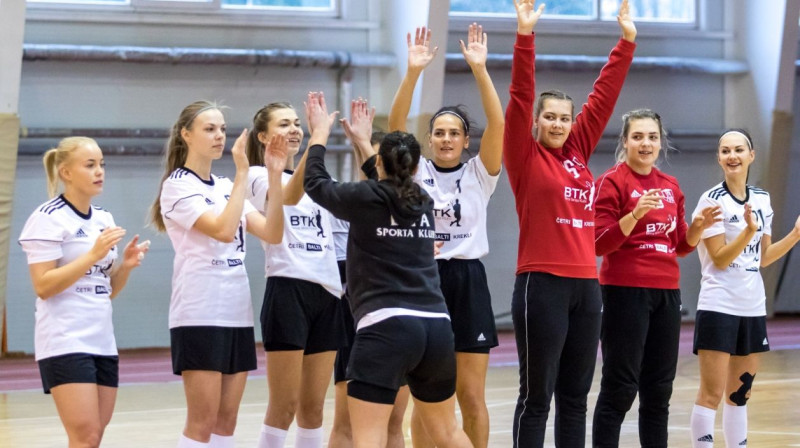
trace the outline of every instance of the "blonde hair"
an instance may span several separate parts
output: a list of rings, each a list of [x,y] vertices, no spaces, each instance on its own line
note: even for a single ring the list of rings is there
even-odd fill
[[[73,153],[79,148],[83,146],[98,146],[95,140],[87,137],[76,136],[62,139],[59,143],[56,148],[49,149],[43,156],[43,165],[46,173],[48,198],[54,198],[58,193],[59,181],[61,180],[59,172],[60,168],[68,163]]]
[[[202,100],[190,104],[183,109],[178,119],[171,128],[170,135],[165,145],[164,163],[165,171],[161,179],[158,194],[150,208],[150,220],[159,232],[164,232],[166,229],[161,212],[160,198],[162,190],[163,183],[174,170],[184,165],[186,161],[188,153],[188,147],[181,134],[182,129],[191,130],[194,121],[200,114],[209,110],[221,110],[221,107],[214,102]]]

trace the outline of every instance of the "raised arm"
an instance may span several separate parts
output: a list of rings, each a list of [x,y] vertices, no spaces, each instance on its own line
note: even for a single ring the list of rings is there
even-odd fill
[[[389,116],[389,132],[397,130],[406,132],[407,128],[407,119],[410,109],[414,90],[417,82],[424,68],[428,66],[436,54],[438,47],[431,49],[430,42],[432,34],[431,30],[425,27],[416,28],[413,44],[410,33],[407,34],[408,56],[407,71],[394,97]]]
[[[636,27],[630,15],[628,0],[622,0],[617,18],[621,31],[621,38],[611,52],[608,61],[601,71],[586,102],[575,120],[570,137],[578,142],[577,146],[587,161],[597,145],[607,124],[610,119],[619,96],[632,61],[635,48]]]
[[[744,218],[747,226],[733,241],[726,243],[724,234],[717,235],[704,239],[703,241],[713,262],[715,267],[719,269],[725,269],[734,261],[756,234],[758,227],[756,220],[753,215],[752,209],[749,203],[744,205]]]
[[[764,267],[768,266],[782,257],[792,249],[800,240],[800,215],[797,219],[793,228],[783,239],[773,244],[771,242],[771,235],[763,234],[762,241],[762,253],[761,266]]]
[[[262,240],[270,244],[277,244],[281,242],[284,230],[284,224],[283,207],[284,203],[283,190],[281,183],[281,176],[286,160],[288,152],[285,135],[275,134],[265,146],[264,162],[268,172],[268,191],[272,192],[265,200],[264,215],[256,211],[247,214],[247,230]]]
[[[211,211],[204,213],[195,221],[193,228],[211,238],[228,243],[234,241],[239,227],[244,205],[248,177],[249,163],[245,152],[245,148],[248,132],[245,128],[235,142],[231,151],[236,169],[232,189],[227,203],[222,212],[218,215]]]
[[[351,108],[350,119],[345,118],[339,119],[341,123],[346,135],[353,145],[355,154],[356,166],[361,167],[363,163],[375,154],[371,141],[372,129],[375,112],[374,108],[369,108],[366,100],[360,98],[351,102]],[[366,175],[359,169],[361,179],[365,179]]]
[[[487,119],[487,125],[482,136],[479,156],[489,174],[494,175],[498,174],[501,168],[503,144],[503,131],[505,122],[499,97],[490,77],[486,65],[488,51],[487,44],[488,38],[480,25],[474,23],[469,26],[468,43],[460,42],[462,53],[472,71],[476,81],[481,98],[483,109]]]
[[[533,116],[534,112],[535,78],[534,28],[544,9],[544,3],[535,9],[535,0],[514,0],[517,17],[517,35],[513,55],[511,81],[509,89],[510,97],[506,110],[503,142],[504,146],[503,156],[508,174],[513,188],[518,184],[519,177],[524,175],[527,160],[531,154]]]

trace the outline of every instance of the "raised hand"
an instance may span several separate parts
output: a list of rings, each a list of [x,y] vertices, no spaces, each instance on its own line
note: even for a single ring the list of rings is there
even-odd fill
[[[757,220],[750,204],[751,203],[745,203],[744,208],[744,218],[746,223],[749,230],[754,231],[758,230],[758,225]]]
[[[264,158],[265,166],[272,177],[273,176],[279,176],[285,167],[288,155],[288,150],[286,137],[281,134],[274,134],[265,146],[264,153]]]
[[[246,144],[248,136],[248,130],[245,128],[235,141],[231,151],[237,174],[246,174],[249,169],[249,162],[246,153]]]
[[[461,51],[467,63],[472,67],[476,67],[485,66],[487,58],[488,52],[487,44],[488,40],[487,34],[483,32],[482,26],[475,23],[469,24],[468,38],[468,42],[465,46],[464,40],[460,40]]]
[[[322,132],[328,135],[338,113],[338,111],[328,114],[327,108],[323,92],[309,92],[305,106],[306,110],[306,114],[309,130],[312,135],[316,132]]]
[[[101,232],[90,251],[93,258],[97,261],[101,260],[106,257],[109,251],[122,240],[126,232],[122,227],[108,227]]]
[[[544,3],[535,8],[535,0],[514,0],[514,5],[516,10],[518,26],[517,29],[517,33],[521,35],[528,35],[532,33],[537,23],[543,12],[545,5]]]
[[[629,4],[628,0],[622,0],[618,13],[617,20],[622,32],[622,38],[630,42],[634,42],[636,37],[637,32],[636,27],[631,17]]]
[[[661,189],[651,189],[643,194],[639,199],[633,211],[632,211],[634,219],[639,220],[643,218],[648,212],[654,209],[663,207],[661,194]]]
[[[702,209],[700,214],[696,215],[693,219],[691,225],[701,231],[711,227],[714,223],[722,221],[722,211],[720,206],[710,206]]]
[[[350,119],[344,118],[340,119],[346,135],[351,142],[369,141],[371,137],[373,120],[375,115],[375,108],[369,108],[366,100],[360,97],[356,100],[351,101],[351,108]]]
[[[408,57],[408,70],[423,70],[433,60],[438,50],[438,46],[431,49],[430,44],[432,33],[430,29],[425,27],[416,28],[413,44],[411,37],[411,33],[407,33]]]

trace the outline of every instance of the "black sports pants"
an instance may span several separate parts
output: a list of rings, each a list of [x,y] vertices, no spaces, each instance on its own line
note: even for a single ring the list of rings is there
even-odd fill
[[[515,331],[520,367],[520,392],[516,407],[513,428],[514,448],[535,448],[543,446],[551,398],[555,392],[555,441],[557,447],[585,447],[587,396],[590,389],[596,361],[601,317],[601,291],[597,280],[561,277],[545,273],[531,272],[517,275],[512,301],[512,315]]]
[[[601,388],[593,417],[592,439],[594,447],[617,447],[619,443],[620,427],[638,392],[639,396],[639,435],[641,447],[667,447],[668,423],[668,410],[677,363],[681,318],[680,311],[681,307],[680,290],[628,287],[604,285],[601,290],[604,304],[601,336],[603,360]]]

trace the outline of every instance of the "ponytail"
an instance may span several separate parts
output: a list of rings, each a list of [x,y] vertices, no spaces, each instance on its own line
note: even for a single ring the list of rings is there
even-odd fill
[[[420,146],[413,134],[396,131],[386,135],[380,145],[379,154],[387,179],[395,185],[399,198],[413,204],[421,204],[423,197],[420,187],[412,179],[419,162],[420,154]]]
[[[171,129],[169,137],[165,145],[163,165],[164,167],[164,173],[159,184],[158,194],[150,208],[150,221],[158,231],[163,232],[166,230],[161,211],[160,199],[164,182],[174,170],[185,165],[188,153],[188,147],[180,133],[184,129],[191,130],[194,119],[203,112],[214,109],[220,110],[220,108],[216,103],[207,101],[197,101],[185,107],[182,111],[178,119]]]
[[[48,197],[53,199],[58,193],[59,182],[60,180],[59,169],[68,162],[73,152],[81,146],[98,146],[95,140],[87,137],[69,137],[61,140],[56,148],[52,148],[45,152],[42,160],[46,176]]]

